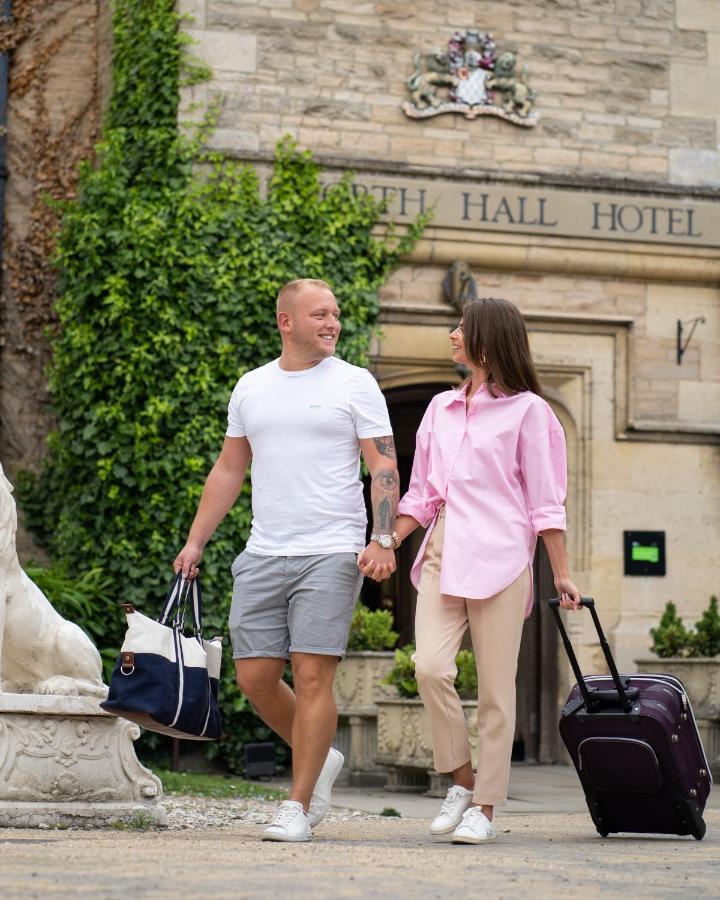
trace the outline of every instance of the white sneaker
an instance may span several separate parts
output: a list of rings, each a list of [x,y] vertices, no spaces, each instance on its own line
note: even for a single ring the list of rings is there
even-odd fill
[[[496,838],[496,832],[492,823],[481,811],[480,807],[476,806],[468,809],[463,816],[461,822],[452,835],[452,843],[475,844],[494,842]]]
[[[472,803],[473,792],[459,785],[452,785],[449,789],[446,797],[442,805],[441,812],[433,821],[430,828],[432,841],[437,842],[450,841],[453,833],[462,820],[463,815]]]
[[[330,806],[332,787],[344,764],[344,755],[331,746],[317,781],[310,801],[308,814],[310,827],[314,828],[326,815]]]
[[[312,836],[308,816],[305,812],[301,803],[297,801],[283,801],[280,806],[270,826],[262,832],[262,840],[293,842],[311,841]]]

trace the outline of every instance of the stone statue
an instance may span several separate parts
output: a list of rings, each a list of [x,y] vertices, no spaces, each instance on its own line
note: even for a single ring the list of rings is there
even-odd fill
[[[96,648],[80,627],[62,618],[39,589],[21,569],[16,550],[17,515],[10,482],[6,479],[0,464],[0,691],[8,693],[68,695],[105,697],[107,690],[102,680],[101,658]]]
[[[428,72],[421,72],[420,56],[417,52],[414,56],[415,71],[406,80],[406,85],[411,96],[412,102],[419,109],[430,107],[435,107],[441,104],[445,98],[438,96],[437,88],[441,86],[455,86],[458,82],[458,78],[451,74],[447,67],[447,62],[439,50],[435,50],[427,58]]]
[[[462,313],[462,308],[467,301],[477,299],[477,287],[468,264],[464,261],[458,260],[451,265],[442,283],[443,292],[448,301],[458,312]]]
[[[486,88],[503,96],[503,107],[506,112],[516,114],[523,118],[528,116],[535,95],[524,79],[524,73],[519,76],[515,73],[516,57],[512,52],[505,52],[498,57],[495,63],[494,71],[485,81]]]
[[[103,712],[98,701],[108,693],[102,681],[100,654],[79,626],[63,619],[20,567],[16,550],[17,517],[11,486],[0,465],[0,682],[0,827],[105,826],[117,822],[151,824],[165,823],[161,781],[138,761],[132,743],[141,735],[138,725]]]

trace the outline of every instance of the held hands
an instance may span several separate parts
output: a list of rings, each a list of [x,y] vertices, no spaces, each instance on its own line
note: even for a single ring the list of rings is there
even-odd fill
[[[197,541],[188,540],[185,546],[180,552],[173,563],[173,567],[176,574],[181,571],[184,578],[195,579],[199,573],[198,565],[202,558],[203,552],[203,548]]]
[[[580,609],[581,596],[579,591],[569,577],[555,577],[554,583],[557,593],[560,598],[560,606],[565,609],[571,609],[575,611]]]
[[[357,565],[362,574],[380,583],[396,571],[395,553],[393,549],[384,550],[376,541],[371,541],[358,557]]]

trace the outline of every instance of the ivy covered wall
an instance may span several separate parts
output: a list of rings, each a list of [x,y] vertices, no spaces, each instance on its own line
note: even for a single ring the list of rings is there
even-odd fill
[[[96,162],[82,167],[77,198],[65,205],[56,254],[61,286],[49,384],[57,423],[40,476],[24,478],[19,495],[29,524],[47,550],[60,579],[100,571],[104,590],[91,602],[94,634],[103,633],[107,658],[117,652],[123,629],[118,601],[129,601],[154,616],[192,519],[207,474],[223,442],[228,397],[239,376],[279,354],[274,308],[277,291],[286,280],[301,277],[323,278],[333,286],[343,312],[343,335],[337,352],[348,361],[361,364],[378,317],[378,287],[419,235],[421,222],[400,240],[373,236],[382,209],[374,200],[353,194],[350,178],[323,190],[313,158],[284,140],[278,145],[273,174],[264,197],[254,170],[202,151],[211,116],[187,136],[177,125],[179,84],[207,77],[207,71],[191,61],[172,0],[115,0],[113,24],[113,88]],[[242,547],[251,522],[248,485],[205,552],[202,575],[211,632],[224,630],[230,593],[229,564]],[[228,736],[222,751],[233,766],[245,731],[232,718],[246,707],[232,685],[232,666],[228,655],[224,696]]]

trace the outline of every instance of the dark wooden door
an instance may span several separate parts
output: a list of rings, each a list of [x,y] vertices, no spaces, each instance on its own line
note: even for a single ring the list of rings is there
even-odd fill
[[[519,656],[516,681],[517,709],[513,759],[517,761],[548,763],[557,761],[560,755],[557,719],[558,665],[557,661],[558,647],[557,629],[547,606],[547,600],[555,594],[552,572],[542,539],[538,543],[533,566],[534,592],[534,606],[531,616],[525,623]]]
[[[414,641],[414,619],[417,593],[410,581],[410,572],[424,537],[424,529],[417,529],[402,545],[397,556],[397,569],[395,575],[379,585],[365,578],[361,595],[362,601],[372,609],[383,608],[392,610],[396,629],[400,633],[399,646]],[[401,496],[407,491],[413,462],[417,430],[429,403],[434,395],[453,386],[450,382],[423,384],[388,390],[385,393],[396,445]],[[369,480],[365,479],[365,496],[370,530],[371,524],[371,514]]]

